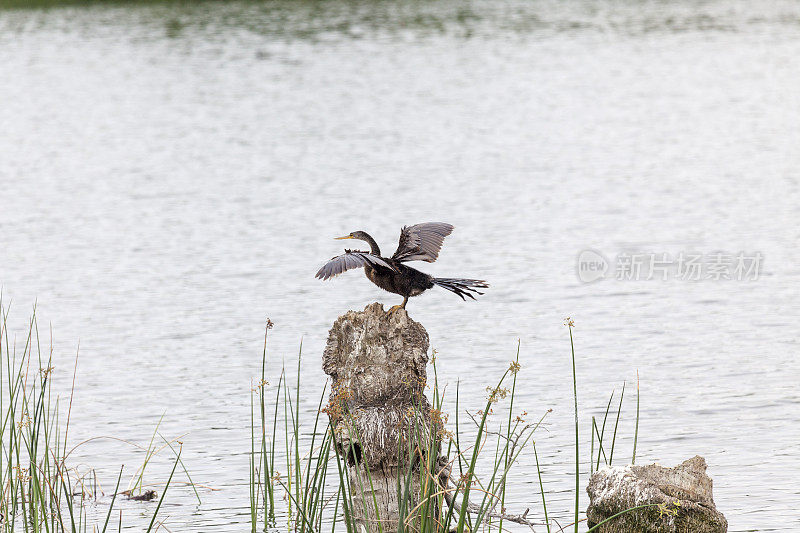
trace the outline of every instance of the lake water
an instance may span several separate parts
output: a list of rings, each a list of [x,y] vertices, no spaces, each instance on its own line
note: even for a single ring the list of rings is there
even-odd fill
[[[107,434],[146,445],[162,413],[161,434],[183,440],[185,465],[201,488],[199,506],[187,487],[172,487],[161,516],[172,531],[245,531],[249,526],[248,467],[251,382],[259,373],[264,322],[272,318],[270,382],[285,360],[291,376],[303,339],[303,413],[313,415],[322,386],[321,355],[329,327],[338,315],[374,302],[400,303],[353,271],[325,284],[312,277],[321,264],[343,247],[331,238],[363,228],[390,253],[402,225],[438,219],[456,225],[436,263],[419,267],[435,275],[486,278],[493,286],[478,302],[465,302],[440,289],[409,301],[409,314],[426,327],[439,356],[440,381],[460,384],[462,406],[476,411],[521,344],[522,386],[516,401],[535,418],[552,407],[537,441],[552,516],[570,522],[573,455],[571,364],[565,316],[574,318],[583,460],[588,461],[590,416],[602,416],[610,392],[628,382],[617,457],[630,460],[638,369],[642,406],[637,461],[673,465],[698,453],[708,460],[716,502],[734,532],[800,530],[800,367],[798,327],[800,292],[800,5],[795,2],[455,2],[270,2],[118,4],[0,11],[0,283],[17,332],[36,300],[41,326],[53,325],[58,390],[68,394],[75,351],[81,348],[70,432],[74,442]],[[120,463],[131,476],[143,454],[118,441],[98,440],[80,447],[74,457],[84,467],[94,467],[110,493]],[[629,280],[623,268],[627,257],[676,260],[682,254],[703,254],[710,279],[688,280],[671,271]],[[532,452],[524,454],[512,480],[508,510],[541,516]],[[714,279],[711,259],[717,254],[762,258],[756,279]],[[587,248],[602,253],[609,263],[608,279],[583,284],[577,276],[576,257]],[[155,506],[125,503],[125,527],[138,531]],[[145,481],[163,482],[172,460],[162,452]]]

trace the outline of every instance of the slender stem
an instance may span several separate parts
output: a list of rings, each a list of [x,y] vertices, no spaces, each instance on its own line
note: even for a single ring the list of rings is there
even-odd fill
[[[124,466],[124,464],[120,469],[114,493],[112,496],[112,500],[110,505],[108,511],[102,531],[104,533],[105,533],[107,528],[108,524],[118,491],[122,473]]]
[[[578,533],[579,502],[580,498],[580,472],[579,449],[579,433],[578,414],[577,391],[576,365],[575,360],[574,341],[572,331],[572,326],[570,323],[569,331],[572,359],[573,381],[573,388],[575,416],[575,453],[576,457],[575,472],[575,502],[574,515],[575,525],[574,532]]]
[[[546,500],[544,491],[542,478],[540,464],[539,466],[538,454],[536,450],[535,440],[532,445],[536,461],[538,477],[539,478],[540,490],[542,498],[542,502],[544,514],[545,522],[548,533],[552,532],[551,531],[547,510]]]
[[[152,529],[159,511],[163,503],[166,496],[167,491],[179,462],[180,457],[182,450],[182,446],[181,446],[171,472],[155,510],[148,528],[146,533],[149,533]]]
[[[602,428],[598,436],[599,442],[599,448],[596,466],[597,469],[599,469],[600,463],[600,459],[601,451],[607,465],[608,463],[608,459],[606,455],[604,447],[603,448],[604,433],[609,412],[610,412],[610,406],[616,391],[612,391],[612,393],[607,404],[607,407],[605,412],[603,421]]]
[[[640,395],[639,380],[639,375],[637,369],[637,392],[636,415],[636,419],[634,440],[632,462],[632,464],[635,464],[637,443],[638,439],[639,421]]]
[[[636,510],[659,506],[663,504],[647,504],[623,510],[607,518],[588,529],[586,533],[590,533],[597,530],[603,525],[616,518],[620,516]],[[577,523],[576,526],[577,529]]]
[[[625,383],[623,383],[622,393],[621,394],[615,423],[611,449],[609,457],[609,465],[611,465],[613,461],[613,456],[616,438],[621,412],[622,403],[623,403],[625,388]]]

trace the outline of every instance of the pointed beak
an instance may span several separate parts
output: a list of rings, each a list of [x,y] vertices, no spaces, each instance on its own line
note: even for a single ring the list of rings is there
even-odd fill
[[[337,237],[336,236],[335,240],[352,239],[353,237],[349,235],[345,235],[347,236]]]

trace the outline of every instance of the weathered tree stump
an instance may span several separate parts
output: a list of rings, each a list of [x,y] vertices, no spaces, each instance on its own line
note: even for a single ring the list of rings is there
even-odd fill
[[[726,533],[727,521],[715,506],[712,495],[712,480],[706,473],[706,463],[703,457],[696,456],[673,468],[668,468],[655,464],[641,466],[633,465],[602,468],[591,476],[587,490],[590,497],[590,504],[587,510],[588,525],[591,527],[620,512],[634,507],[648,505],[652,506],[622,514],[596,530],[603,533]]]
[[[388,314],[380,303],[373,303],[360,312],[350,311],[336,320],[330,331],[323,357],[323,371],[332,377],[332,388],[327,412],[333,425],[337,452],[346,462],[350,469],[350,489],[352,497],[352,513],[360,529],[366,532],[397,532],[400,515],[398,497],[398,473],[408,469],[409,447],[417,443],[423,451],[433,432],[440,431],[437,421],[432,422],[430,405],[424,394],[429,337],[422,325],[410,319],[404,308]],[[419,475],[411,475],[413,500],[407,507],[412,509],[419,499],[420,487]],[[424,463],[424,457],[417,457],[415,461]]]

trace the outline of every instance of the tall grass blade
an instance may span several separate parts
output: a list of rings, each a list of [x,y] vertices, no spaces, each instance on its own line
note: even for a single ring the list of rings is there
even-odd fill
[[[579,429],[578,414],[577,391],[577,382],[574,343],[572,329],[573,325],[571,320],[567,319],[570,339],[572,359],[573,383],[574,410],[575,414],[575,495],[574,519],[575,523],[574,532],[578,533],[579,504],[580,496],[580,472],[579,449]]]
[[[120,469],[118,477],[112,498],[105,521],[103,526],[102,533],[105,533],[108,525],[113,508],[117,495],[122,474],[124,466],[124,464]]]
[[[536,448],[536,444],[534,441],[532,445],[536,462],[536,465],[542,500],[543,511],[544,515],[545,523],[548,533],[551,533],[550,523],[548,515],[547,508],[545,493],[543,485],[541,469],[538,458],[538,454]]]
[[[162,493],[158,503],[154,512],[147,530],[147,533],[151,531],[155,522],[160,509],[165,499],[168,489],[173,477],[179,462],[182,450],[182,446],[178,452],[177,457],[173,465],[173,467],[169,477],[165,485]]]
[[[635,464],[636,457],[636,453],[638,437],[639,426],[640,404],[640,397],[639,376],[638,369],[637,372],[637,388],[636,411],[636,419],[635,428],[633,449],[632,460],[632,464]]]
[[[613,464],[613,458],[614,450],[616,439],[617,431],[620,419],[621,414],[621,410],[624,397],[625,389],[625,383],[623,383],[622,393],[621,394],[618,407],[612,440],[612,444],[610,453],[609,458],[609,465]]]

